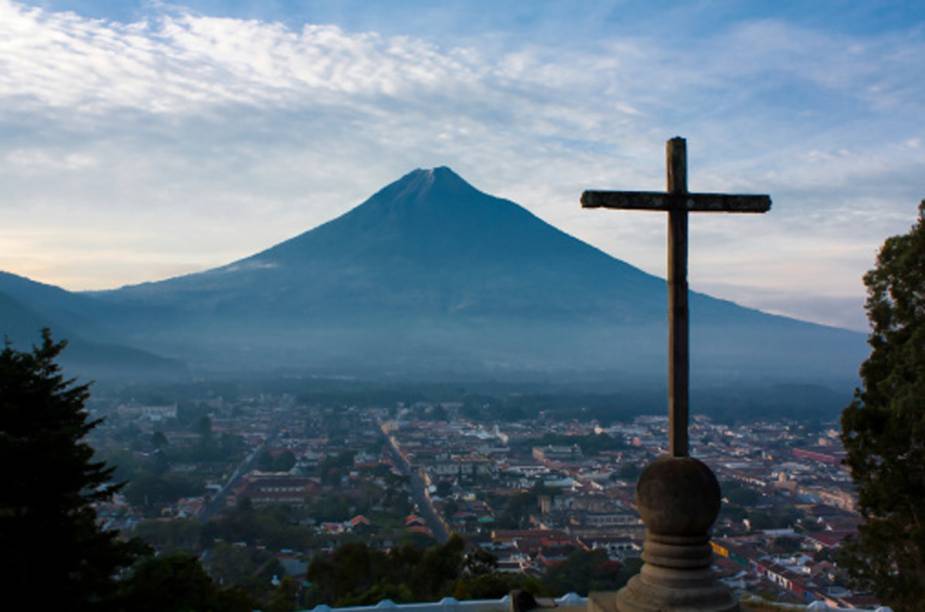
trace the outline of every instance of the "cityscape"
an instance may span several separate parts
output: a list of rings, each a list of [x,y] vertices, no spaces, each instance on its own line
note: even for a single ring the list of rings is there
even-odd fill
[[[451,532],[495,558],[497,572],[540,578],[578,552],[603,552],[615,575],[621,567],[638,569],[645,529],[635,508],[635,484],[644,466],[665,451],[667,418],[647,415],[613,423],[543,412],[497,421],[482,395],[455,401],[369,400],[349,406],[286,393],[229,393],[203,385],[200,394],[184,393],[184,399],[141,400],[118,393],[93,397],[91,415],[105,419],[91,436],[100,456],[120,466],[116,475],[130,484],[97,512],[106,527],[142,537],[160,551],[187,550],[201,556],[207,569],[220,584],[261,577],[267,590],[287,577],[298,582],[300,603],[335,604],[314,599],[307,573],[311,562],[352,541],[385,551],[408,541],[421,547],[446,542]],[[693,454],[713,469],[722,485],[723,507],[711,537],[715,571],[730,588],[780,602],[807,603],[820,600],[831,606],[868,607],[877,599],[849,589],[835,558],[841,540],[854,534],[860,521],[852,482],[845,466],[836,422],[757,419],[730,425],[695,416],[690,427]],[[248,527],[234,526],[244,507],[261,518]]]

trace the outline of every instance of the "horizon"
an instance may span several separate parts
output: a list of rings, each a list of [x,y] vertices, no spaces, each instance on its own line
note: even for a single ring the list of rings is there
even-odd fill
[[[552,2],[527,8],[410,2],[381,7],[322,2],[308,4],[194,1],[181,3],[68,1],[0,2],[0,176],[7,193],[0,211],[0,269],[70,290],[96,290],[159,280],[224,265],[333,220],[412,167],[448,166],[486,193],[516,202],[546,222],[616,258],[664,279],[664,220],[651,215],[593,215],[579,209],[578,198],[583,189],[663,189],[663,141],[677,133],[689,139],[691,190],[770,193],[776,208],[765,220],[694,219],[691,223],[691,286],[700,291],[770,313],[867,332],[861,276],[871,268],[883,239],[908,230],[922,195],[925,129],[904,119],[923,112],[919,59],[925,52],[925,9],[893,4],[847,8],[838,4],[761,6],[737,1],[687,8],[601,1],[576,12],[566,3]]]

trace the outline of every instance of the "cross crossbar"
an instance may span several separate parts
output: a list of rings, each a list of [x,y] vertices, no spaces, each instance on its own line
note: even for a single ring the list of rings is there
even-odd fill
[[[689,451],[688,435],[689,405],[689,318],[687,269],[688,247],[688,212],[765,213],[771,208],[771,198],[766,195],[748,195],[705,193],[689,193],[687,189],[687,169],[686,140],[677,136],[666,143],[667,192],[629,191],[585,191],[581,197],[581,208],[596,208],[663,211],[668,213],[668,267],[667,280],[669,332],[668,337],[669,372],[668,377],[669,449],[671,456],[680,457],[687,456]]]
[[[694,193],[672,194],[664,192],[630,191],[584,191],[581,197],[581,206],[588,209],[597,208],[636,210],[658,210],[667,211],[674,208],[695,212],[765,213],[771,209],[771,198],[766,195],[741,195],[714,193]]]

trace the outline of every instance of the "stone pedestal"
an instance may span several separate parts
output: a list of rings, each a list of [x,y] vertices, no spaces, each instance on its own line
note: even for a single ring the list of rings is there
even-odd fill
[[[708,533],[719,513],[721,496],[719,485],[712,471],[703,463],[693,458],[662,456],[643,471],[637,486],[637,506],[647,530],[643,550],[643,568],[616,596],[615,609],[619,612],[730,612],[739,610],[738,603],[727,588],[716,580],[710,568],[712,556]]]

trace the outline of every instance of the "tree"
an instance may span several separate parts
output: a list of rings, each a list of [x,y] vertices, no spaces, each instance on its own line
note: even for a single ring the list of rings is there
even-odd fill
[[[842,439],[847,452],[846,462],[858,487],[860,511],[864,519],[857,538],[845,544],[840,558],[848,569],[856,585],[874,591],[884,603],[901,610],[925,610],[925,204],[925,200],[919,205],[917,222],[908,233],[887,239],[878,256],[876,267],[864,276],[868,294],[866,310],[873,330],[868,341],[872,348],[871,354],[861,367],[862,388],[856,390],[854,400],[842,414]]]
[[[122,485],[112,483],[113,468],[93,459],[94,452],[84,438],[100,421],[89,419],[84,406],[89,396],[89,386],[64,378],[56,361],[67,342],[53,342],[50,330],[44,329],[41,343],[29,352],[16,351],[8,342],[0,355],[0,483],[0,572],[6,585],[3,596],[6,601],[32,601],[40,595],[42,607],[93,610],[107,606],[116,590],[116,573],[131,564],[144,547],[138,541],[120,542],[117,532],[99,528],[94,504],[108,500]]]
[[[167,438],[163,432],[159,431],[154,431],[151,437],[152,446],[157,449],[162,449],[167,447],[169,443]]]
[[[203,415],[195,422],[195,432],[199,434],[203,442],[211,439],[212,431],[212,422],[208,415]]]
[[[639,466],[633,463],[624,462],[617,472],[618,478],[632,482],[638,480],[642,470]]]
[[[288,472],[296,465],[296,458],[293,452],[287,449],[275,457],[267,449],[263,449],[258,456],[257,463],[258,469],[262,471],[275,472]]]
[[[464,575],[471,576],[476,576],[494,573],[497,571],[498,563],[497,558],[489,552],[479,547],[476,547],[465,554],[462,566],[462,571]]]
[[[195,477],[172,474],[161,476],[154,474],[143,473],[136,476],[127,486],[125,490],[125,496],[131,504],[145,508],[152,507],[157,508],[165,504],[174,502],[182,498],[201,494],[204,488],[204,483]]]
[[[299,583],[292,576],[286,576],[282,580],[278,588],[274,590],[268,599],[266,608],[268,612],[289,612],[296,609],[298,601],[299,591]]]
[[[149,557],[135,567],[130,578],[124,581],[122,594],[118,604],[119,609],[137,612],[184,612],[188,611],[209,612],[249,612],[254,609],[255,603],[245,592],[238,588],[223,589],[218,587],[208,575],[194,556],[184,553],[178,553],[157,557]]]
[[[543,582],[550,591],[559,595],[571,592],[587,595],[590,591],[615,590],[623,585],[618,580],[619,564],[609,560],[605,551],[598,549],[588,551],[576,550],[571,553],[565,561],[551,568],[547,573]]]

